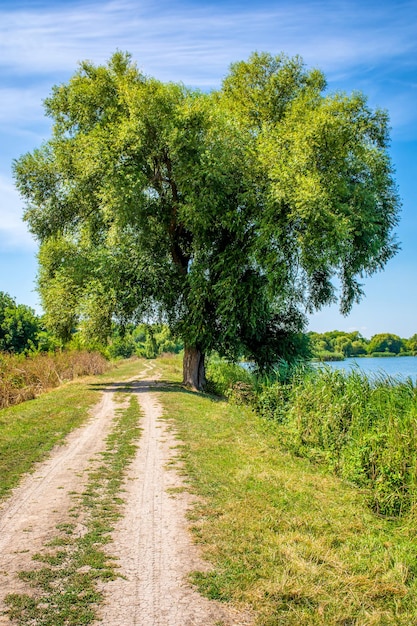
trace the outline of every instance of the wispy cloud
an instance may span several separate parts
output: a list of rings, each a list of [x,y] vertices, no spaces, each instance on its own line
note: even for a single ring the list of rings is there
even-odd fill
[[[300,53],[309,64],[318,65],[331,72],[345,71],[395,58],[406,57],[416,50],[416,28],[409,11],[400,10],[393,4],[384,7],[357,2],[315,2],[286,0],[262,6],[243,5],[237,10],[226,2],[215,6],[202,3],[193,7],[189,4],[133,1],[82,4],[74,3],[51,5],[44,9],[4,10],[0,12],[0,65],[7,70],[21,73],[72,72],[77,61],[86,58],[102,62],[117,48],[130,50],[147,71],[166,79],[182,80],[195,85],[217,84],[230,62],[246,56],[254,49],[264,49],[274,52],[285,51],[291,54]],[[413,6],[402,2],[402,9]]]

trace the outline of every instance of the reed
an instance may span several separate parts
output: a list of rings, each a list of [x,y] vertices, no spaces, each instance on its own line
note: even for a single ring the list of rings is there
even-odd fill
[[[417,387],[411,379],[403,380],[381,374],[370,378],[358,370],[349,371],[315,368],[305,364],[286,368],[282,362],[271,377],[256,377],[236,366],[213,362],[208,370],[216,390],[236,403],[250,403],[262,417],[279,422],[282,442],[289,451],[319,463],[337,475],[364,490],[371,508],[378,514],[395,517],[417,510]]]
[[[108,364],[105,358],[99,353],[83,351],[73,351],[69,352],[59,352],[51,354],[37,354],[32,356],[14,355],[0,352],[0,408],[5,408],[34,398],[40,394],[77,377],[102,373],[107,369]]]
[[[417,388],[410,378],[404,381],[383,375],[371,378],[358,371],[347,372],[336,370],[325,369],[304,371],[302,376],[294,376],[290,384],[282,385],[277,383],[265,389],[258,396],[258,406],[263,414],[277,419],[281,424],[282,435],[288,449],[298,454],[320,462],[340,476],[365,490],[370,504],[374,511],[382,515],[397,516],[408,512],[415,507],[417,491]]]

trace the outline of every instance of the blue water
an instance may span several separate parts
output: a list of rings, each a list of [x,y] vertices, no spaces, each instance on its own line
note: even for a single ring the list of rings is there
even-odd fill
[[[350,358],[343,361],[327,362],[324,364],[335,369],[351,370],[353,368],[357,368],[368,375],[386,374],[393,377],[404,379],[410,377],[416,382],[417,376],[417,357],[366,357],[364,358]]]

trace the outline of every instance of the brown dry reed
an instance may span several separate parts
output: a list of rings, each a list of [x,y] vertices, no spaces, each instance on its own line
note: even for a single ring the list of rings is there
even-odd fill
[[[51,354],[38,354],[33,356],[13,355],[5,353],[0,353],[0,408],[11,406],[34,398],[40,394],[66,382],[82,376],[102,374],[108,367],[108,362],[99,352],[77,351],[59,352]]]

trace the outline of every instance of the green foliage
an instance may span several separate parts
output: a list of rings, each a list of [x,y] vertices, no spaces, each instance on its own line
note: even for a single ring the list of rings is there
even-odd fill
[[[139,324],[137,327],[132,326],[127,329],[117,329],[107,349],[108,354],[112,358],[128,358],[134,355],[151,359],[163,353],[179,353],[183,347],[182,343],[175,339],[168,326],[163,324]]]
[[[235,403],[249,405],[265,418],[271,419],[280,424],[282,441],[287,448],[299,455],[306,456],[325,465],[332,471],[365,490],[370,504],[375,511],[383,515],[396,516],[408,513],[417,503],[417,388],[409,378],[405,383],[382,375],[371,379],[356,369],[348,373],[341,370],[315,368],[307,362],[280,362],[272,375],[262,376],[250,372],[237,365],[229,364],[219,359],[210,359],[207,370],[210,390],[231,399]]]
[[[390,333],[382,333],[372,336],[370,340],[363,337],[357,330],[349,333],[341,331],[331,331],[323,333],[309,332],[308,335],[312,352],[315,357],[322,361],[331,360],[340,360],[340,358],[362,356],[368,355],[376,357],[404,355],[411,356],[417,353],[416,335],[408,339],[401,338],[397,335]]]
[[[0,291],[0,351],[5,351],[17,353],[27,352],[37,348],[39,344],[38,336],[42,328],[42,324],[40,319],[30,307],[21,304],[17,305],[13,299],[6,293]]]
[[[219,91],[206,94],[171,83],[164,84],[141,73],[128,55],[118,52],[102,67],[84,61],[68,83],[54,87],[44,106],[53,123],[53,137],[40,148],[21,157],[14,165],[17,186],[27,202],[25,217],[41,244],[39,286],[49,328],[66,342],[79,320],[89,336],[110,333],[112,319],[121,322],[162,319],[186,346],[204,353],[214,351],[233,360],[243,354],[267,369],[281,356],[289,358],[306,348],[301,333],[305,323],[304,311],[316,309],[335,300],[333,281],[337,278],[342,285],[341,308],[345,313],[362,294],[359,277],[382,269],[398,248],[392,236],[399,205],[388,154],[388,121],[385,112],[370,110],[363,95],[324,95],[325,81],[321,72],[306,69],[301,59],[255,53],[248,61],[234,64]],[[156,351],[149,337],[147,355]]]
[[[197,541],[210,565],[192,574],[192,580],[205,595],[254,609],[252,622],[259,626],[371,626],[409,626],[417,621],[416,594],[417,590],[416,567],[415,514],[393,521],[374,515],[366,505],[362,491],[326,472],[316,465],[286,452],[282,426],[271,420],[260,419],[255,412],[202,394],[192,394],[171,385],[160,395],[167,416],[174,419],[182,443],[181,453],[193,493],[197,496],[197,503],[191,512],[192,528]]]
[[[358,371],[348,373],[338,370],[307,370],[304,376],[294,376],[289,385],[274,384],[258,398],[258,404],[264,415],[277,419],[282,425],[282,433],[287,446],[294,452],[320,461],[344,478],[366,489],[371,506],[379,513],[386,515],[398,515],[408,512],[417,500],[417,472],[415,460],[417,456],[417,390],[411,380],[404,382],[382,377],[371,380]]]
[[[220,396],[233,396],[234,387],[238,384],[242,390],[241,384],[247,385],[252,388],[254,381],[254,376],[246,369],[235,363],[228,363],[223,359],[213,356],[208,361],[206,373],[208,380],[208,385],[207,390]]]
[[[417,355],[417,334],[415,334],[407,340],[406,341],[406,349],[413,355]]]
[[[353,357],[367,354],[368,348],[369,340],[365,338],[357,331],[350,332],[336,331],[337,330],[323,333],[309,332],[308,335],[313,355],[320,360],[325,361],[340,360],[346,357]]]
[[[368,346],[368,352],[376,354],[377,353],[390,353],[393,355],[399,354],[402,349],[405,349],[405,342],[398,336],[393,334],[387,333],[377,334],[372,337]]]

